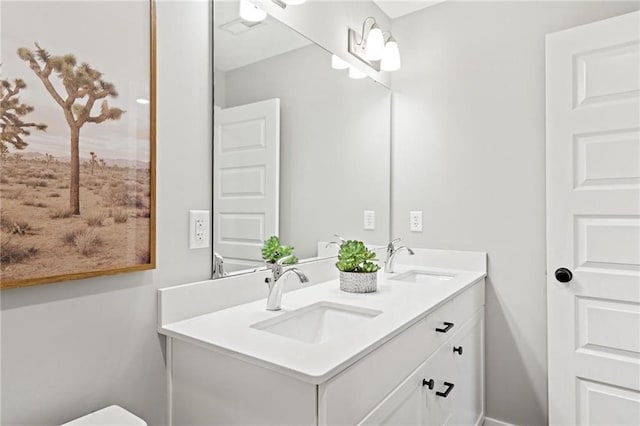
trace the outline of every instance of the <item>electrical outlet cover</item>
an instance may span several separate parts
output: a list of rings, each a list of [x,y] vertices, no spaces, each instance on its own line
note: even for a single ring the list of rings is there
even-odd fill
[[[423,212],[421,211],[411,211],[410,214],[410,231],[413,232],[422,232],[422,220]]]
[[[208,248],[210,245],[210,212],[206,210],[189,210],[189,249]]]

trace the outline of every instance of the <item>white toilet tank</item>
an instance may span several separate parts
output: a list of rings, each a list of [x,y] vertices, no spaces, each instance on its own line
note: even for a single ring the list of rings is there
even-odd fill
[[[128,411],[117,405],[112,405],[84,416],[63,424],[62,426],[147,426],[147,423],[138,417]]]

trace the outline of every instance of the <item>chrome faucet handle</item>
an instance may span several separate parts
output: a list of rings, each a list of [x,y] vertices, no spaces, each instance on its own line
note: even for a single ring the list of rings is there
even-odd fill
[[[295,257],[293,256],[295,255],[291,254],[280,258],[276,261],[276,265],[281,266],[287,261]]]
[[[329,241],[325,246],[325,248],[328,248],[332,246],[335,246],[339,248],[341,247],[341,244],[335,241]]]
[[[342,244],[346,242],[346,239],[345,239],[341,236],[338,234],[334,234],[334,235],[340,242],[340,244]]]
[[[219,253],[215,252],[214,251],[213,273],[212,279],[213,278],[221,278],[225,276],[226,274],[224,271],[224,258]]]
[[[395,244],[396,244],[402,241],[402,238],[395,238],[388,243],[387,248],[389,250],[393,251],[395,248]]]
[[[275,263],[272,268],[273,277],[272,282],[274,282],[278,280],[282,274],[283,274],[284,270],[283,266],[285,262],[295,257],[292,253],[291,255],[284,256],[278,259]]]

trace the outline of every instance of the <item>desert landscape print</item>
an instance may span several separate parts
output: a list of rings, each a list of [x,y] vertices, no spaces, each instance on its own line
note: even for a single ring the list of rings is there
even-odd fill
[[[80,2],[3,2],[1,15],[0,138],[0,282],[3,288],[88,276],[142,269],[153,264],[153,204],[154,190],[150,101],[150,2],[99,2],[106,22],[110,16],[126,17],[140,35],[140,40],[133,42],[129,37],[118,40],[106,23],[91,29],[93,36],[78,38],[72,23],[95,17],[95,2],[88,8]],[[25,25],[19,16],[45,16],[46,20]],[[70,24],[68,31],[59,31],[65,20]]]

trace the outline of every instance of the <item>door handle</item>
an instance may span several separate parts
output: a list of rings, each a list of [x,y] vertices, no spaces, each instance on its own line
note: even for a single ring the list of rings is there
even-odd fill
[[[441,397],[446,398],[454,387],[454,383],[444,382],[444,385],[448,388],[443,392],[436,392],[436,395]]]
[[[423,387],[426,386],[430,389],[428,390],[432,390],[435,384],[434,380],[432,379],[429,380],[423,379],[422,384]]]
[[[453,352],[456,353],[456,352],[460,355],[464,354],[463,353],[463,347],[461,346],[455,347],[454,345],[453,350]]]
[[[435,330],[436,332],[447,333],[450,329],[454,327],[454,323],[448,322],[444,322],[445,327],[443,328],[436,328]]]
[[[562,267],[558,268],[555,272],[555,276],[556,280],[562,283],[567,283],[571,281],[573,277],[572,273],[569,269]]]

